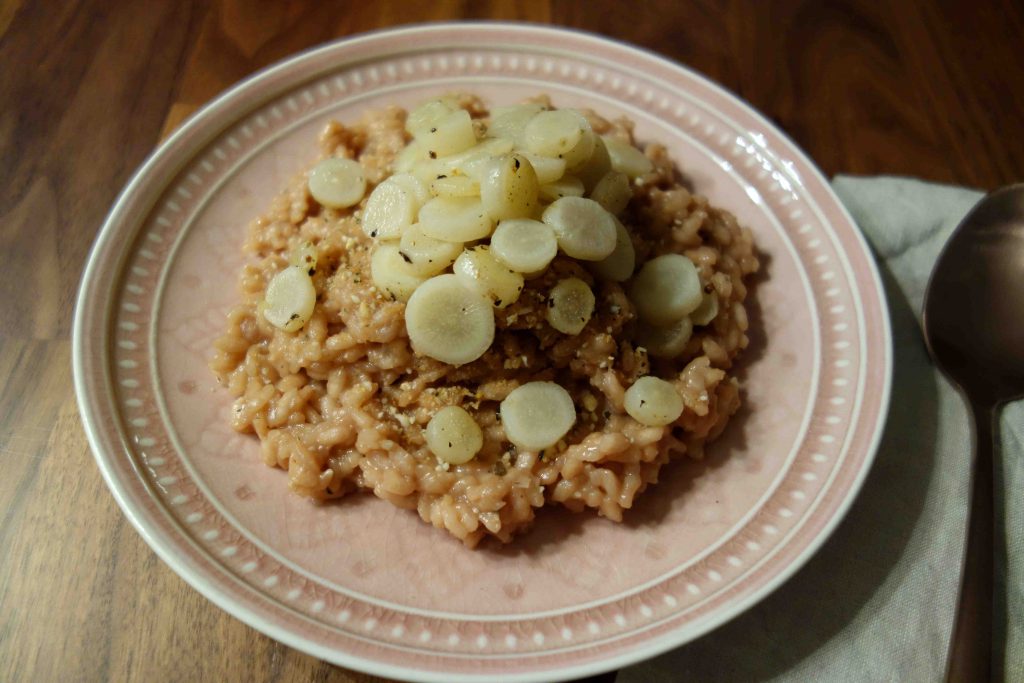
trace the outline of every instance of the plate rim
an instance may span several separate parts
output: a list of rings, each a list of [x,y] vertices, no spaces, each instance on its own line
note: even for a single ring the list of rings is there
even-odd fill
[[[120,278],[129,250],[110,244],[117,226],[125,221],[135,194],[161,165],[173,160],[175,150],[185,142],[201,148],[221,130],[208,122],[209,115],[227,104],[241,92],[284,76],[299,63],[344,44],[352,46],[390,36],[427,32],[496,30],[522,34],[575,35],[596,45],[626,50],[696,80],[741,108],[745,114],[783,141],[786,153],[795,156],[832,199],[844,219],[851,225],[854,240],[862,251],[880,308],[882,346],[876,350],[884,360],[883,385],[877,416],[861,467],[832,514],[797,556],[750,594],[723,606],[695,624],[681,626],[611,656],[586,663],[514,674],[514,680],[533,681],[565,680],[625,666],[653,657],[697,638],[726,623],[767,597],[802,568],[831,536],[861,490],[877,453],[890,407],[893,357],[891,323],[883,281],[864,235],[816,165],[791,138],[741,98],[699,72],[642,47],[578,29],[526,22],[472,21],[411,24],[356,34],[313,46],[266,67],[237,82],[196,110],[165,140],[158,144],[133,174],[105,218],[87,258],[77,294],[72,331],[72,362],[76,399],[89,444],[105,482],[121,509],[143,539],[175,573],[217,606],[257,630],[296,649],[349,668],[375,674],[423,681],[480,680],[483,675],[414,669],[354,655],[313,642],[265,620],[258,612],[214,585],[201,568],[173,551],[184,537],[163,534],[146,521],[128,496],[127,482],[121,480],[107,460],[109,435],[101,434],[103,407],[93,403],[97,397],[112,402],[110,375],[104,372],[101,392],[89,384],[90,352],[98,341],[87,339],[86,330],[96,316],[108,330],[112,313],[110,292]],[[116,265],[102,282],[97,280],[97,270],[112,253]],[[259,106],[258,102],[238,109],[238,117]],[[862,290],[854,287],[850,293],[863,305]],[[310,71],[302,80],[316,79],[318,71]],[[89,307],[90,301],[102,303],[101,310]],[[144,477],[138,476],[147,490],[151,487]],[[166,171],[174,175],[181,167]]]

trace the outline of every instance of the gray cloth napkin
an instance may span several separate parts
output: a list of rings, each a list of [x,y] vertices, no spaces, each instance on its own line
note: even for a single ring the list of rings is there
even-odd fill
[[[928,359],[919,323],[919,313],[928,278],[939,251],[962,217],[983,195],[978,192],[895,177],[861,178],[838,176],[832,185],[874,248],[890,307],[895,348],[892,406],[878,455],[861,493],[837,531],[799,573],[757,606],[705,637],[659,657],[619,672],[619,683],[698,681],[938,681],[942,679],[955,611],[967,511],[970,436],[967,407],[957,392]],[[1024,401],[1004,407],[1001,423],[1003,471],[996,484],[1005,492],[1008,561],[1000,581],[1008,599],[1006,681],[1024,681],[1024,506],[1019,494],[1024,488]]]

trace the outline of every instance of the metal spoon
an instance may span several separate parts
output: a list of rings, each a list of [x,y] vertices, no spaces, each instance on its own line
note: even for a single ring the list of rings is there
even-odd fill
[[[974,453],[969,524],[958,612],[950,650],[947,681],[990,681],[1003,667],[993,668],[993,656],[1001,663],[1002,647],[992,640],[993,602],[994,475],[998,407],[1005,402],[1024,396],[1024,183],[996,190],[979,202],[961,222],[939,256],[925,294],[923,325],[928,348],[937,365],[961,390],[970,405],[974,423]]]

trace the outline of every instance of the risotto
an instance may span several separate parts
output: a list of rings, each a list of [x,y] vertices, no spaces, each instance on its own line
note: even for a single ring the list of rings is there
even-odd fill
[[[244,249],[253,257],[240,274],[242,300],[228,315],[225,334],[216,341],[212,369],[235,398],[232,428],[258,436],[265,464],[286,470],[291,491],[324,502],[365,490],[402,508],[415,509],[423,520],[474,546],[487,535],[506,543],[530,526],[539,507],[553,503],[577,512],[590,509],[616,522],[673,457],[699,458],[741,405],[737,380],[728,373],[746,344],[748,278],[759,269],[750,233],[730,214],[688,190],[661,144],[637,145],[628,119],[608,120],[589,110],[555,109],[546,97],[491,111],[475,96],[459,95],[428,102],[408,113],[396,107],[367,112],[356,124],[328,123],[320,138],[320,161],[275,197],[267,213],[252,223]]]

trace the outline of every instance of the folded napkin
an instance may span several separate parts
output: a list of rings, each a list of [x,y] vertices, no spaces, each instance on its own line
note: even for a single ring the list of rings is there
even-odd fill
[[[891,411],[877,457],[863,488],[842,524],[806,566],[774,593],[752,609],[701,639],[654,659],[620,671],[618,683],[697,681],[941,681],[954,618],[968,507],[969,420],[965,402],[929,360],[918,320],[925,288],[940,249],[963,216],[983,196],[979,192],[894,177],[862,178],[839,176],[832,185],[872,245],[877,257],[891,312],[895,355]],[[1008,566],[996,569],[1000,591],[1008,597],[1006,681],[1024,681],[1024,506],[1018,493],[1024,490],[1024,401],[1004,407],[1001,424],[1003,470],[996,483],[1005,492]]]

